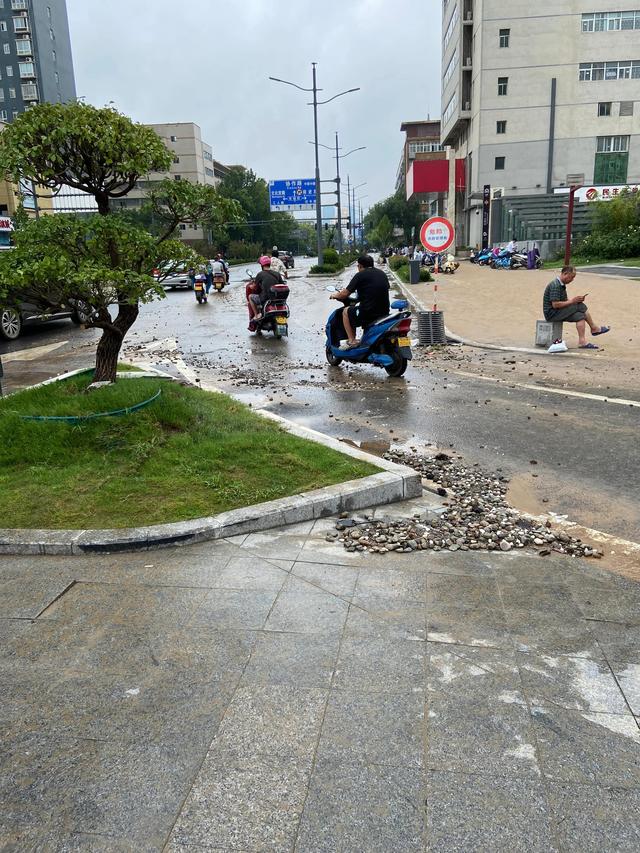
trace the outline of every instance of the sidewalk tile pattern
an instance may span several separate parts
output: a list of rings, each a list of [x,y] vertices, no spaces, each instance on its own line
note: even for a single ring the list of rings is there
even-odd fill
[[[590,563],[554,556],[545,560],[530,554],[486,555],[463,553],[380,555],[350,554],[325,539],[332,522],[324,520],[261,534],[143,554],[73,558],[7,558],[0,568],[0,801],[0,850],[195,851],[318,853],[338,851],[459,853],[465,851],[620,853],[640,850],[640,586]]]

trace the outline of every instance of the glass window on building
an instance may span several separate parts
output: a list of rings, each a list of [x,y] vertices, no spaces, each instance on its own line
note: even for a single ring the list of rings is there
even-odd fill
[[[16,89],[12,87],[11,86],[8,90],[10,100],[11,99],[15,99],[16,97]]]
[[[6,76],[8,77],[12,77],[13,75],[13,66],[7,65],[6,68]]]
[[[503,156],[496,156],[495,159],[495,164],[494,166],[495,170],[504,170],[505,168],[505,159],[507,159]]]
[[[508,89],[508,77],[498,77],[498,96],[506,96]]]
[[[4,110],[0,110],[0,121],[7,121],[8,116],[7,111],[3,109]]]
[[[10,52],[10,45],[8,44],[4,44],[3,47],[4,54],[9,54]]]
[[[28,31],[29,27],[29,22],[27,16],[22,16],[13,18],[14,30],[16,32],[23,32]]]
[[[7,32],[7,25],[6,21],[0,21],[0,31],[3,32]]]
[[[11,6],[12,10],[22,10],[27,9],[27,0],[11,0]]]
[[[606,117],[611,116],[611,108],[612,102],[598,102],[598,110],[597,115],[600,117]]]
[[[627,180],[629,149],[629,136],[618,135],[597,137],[597,141],[594,168],[594,184],[598,185],[617,184],[625,184]]]
[[[630,10],[628,11],[620,11],[604,12],[586,13],[582,15],[582,32],[599,32],[640,29],[640,10]]]
[[[20,62],[18,68],[19,66],[19,73],[21,78],[27,78],[35,76],[35,67],[33,63],[29,62]]]
[[[499,134],[505,134],[506,132],[507,121],[505,120],[498,120],[496,123],[496,133]]]
[[[0,102],[3,102],[5,99],[5,93],[4,89],[0,87]]]
[[[16,51],[18,56],[22,56],[31,55],[32,51],[31,40],[27,38],[16,39]]]
[[[507,28],[505,29],[499,29],[499,48],[509,48],[510,30],[511,29]]]

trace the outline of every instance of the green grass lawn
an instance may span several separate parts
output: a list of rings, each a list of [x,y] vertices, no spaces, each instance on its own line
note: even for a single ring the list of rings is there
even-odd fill
[[[160,379],[119,380],[115,385],[84,394],[91,377],[83,376],[19,393],[0,401],[0,528],[100,528],[136,526],[196,518],[378,473],[378,468],[289,434],[231,398]],[[76,425],[60,422],[24,421],[19,415],[83,415],[131,406],[152,396],[161,388],[162,396],[146,408],[128,416],[95,419]]]

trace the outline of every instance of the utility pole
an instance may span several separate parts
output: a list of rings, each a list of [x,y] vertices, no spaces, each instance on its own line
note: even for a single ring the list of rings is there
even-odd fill
[[[317,242],[318,264],[323,265],[323,248],[322,225],[321,190],[321,186],[319,162],[318,131],[317,102],[317,79],[316,70],[317,62],[312,62],[313,96],[314,130],[315,166],[316,206],[316,220]]]
[[[348,227],[349,237],[352,242],[350,248],[353,248],[353,242],[352,237],[353,233],[352,229],[353,223],[351,216],[351,207],[350,184],[350,177],[348,174],[347,179],[347,192],[348,214]]]
[[[273,81],[284,83],[305,92],[313,92],[313,101],[308,105],[313,106],[314,122],[315,175],[316,197],[316,220],[318,264],[323,264],[322,218],[321,195],[321,185],[319,161],[318,120],[317,110],[318,106],[328,103],[346,94],[359,91],[359,87],[348,89],[322,101],[318,101],[317,96],[318,90],[317,83],[316,62],[312,62],[312,89],[302,87],[292,82],[273,77],[268,78]]]

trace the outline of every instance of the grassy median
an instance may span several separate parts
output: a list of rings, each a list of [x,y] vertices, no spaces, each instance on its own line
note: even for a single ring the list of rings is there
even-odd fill
[[[160,379],[124,379],[111,386],[85,393],[90,377],[85,376],[22,392],[0,401],[0,528],[99,528],[135,526],[192,519],[378,473],[376,467],[293,436],[226,395],[213,394]],[[21,415],[78,416],[130,407],[153,396],[161,388],[161,396],[149,406],[127,416],[101,418],[77,423],[22,420]]]

